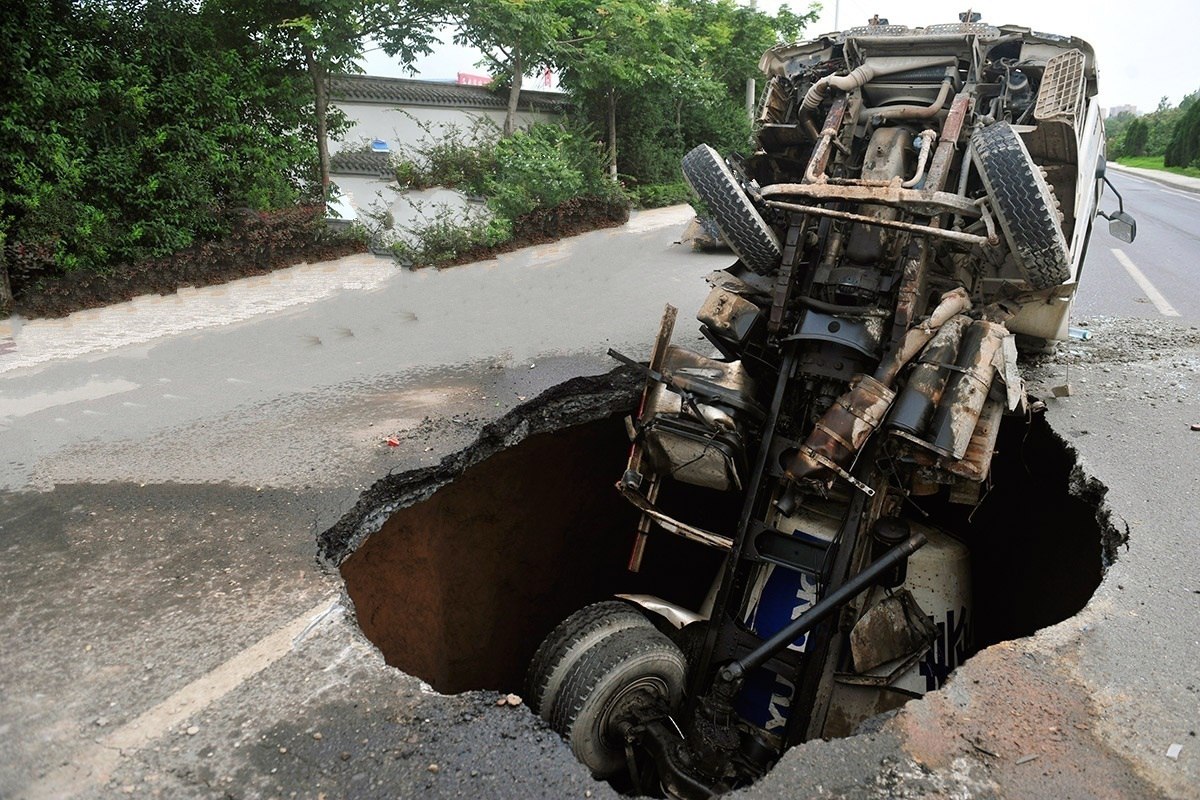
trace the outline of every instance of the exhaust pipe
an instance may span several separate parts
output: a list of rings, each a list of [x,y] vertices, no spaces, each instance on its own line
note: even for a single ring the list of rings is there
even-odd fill
[[[863,374],[853,377],[849,389],[825,412],[785,470],[785,478],[793,482],[816,477],[827,469],[850,480],[845,471],[857,453],[883,421],[896,395],[890,385],[903,367],[922,350],[945,323],[970,308],[970,297],[964,289],[958,288],[944,294],[928,320],[909,330],[895,353],[881,364],[873,377]]]

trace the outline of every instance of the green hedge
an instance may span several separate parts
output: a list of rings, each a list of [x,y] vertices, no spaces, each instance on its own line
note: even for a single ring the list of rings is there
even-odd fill
[[[0,128],[0,232],[4,232],[13,272],[70,272],[109,273],[121,266],[170,254],[230,234],[230,210],[241,208],[253,211],[294,207],[307,183],[303,165],[316,161],[305,100],[312,93],[302,74],[282,70],[268,40],[231,27],[221,14],[202,10],[186,0],[160,0],[143,4],[76,2],[19,3],[0,16],[5,82]]]

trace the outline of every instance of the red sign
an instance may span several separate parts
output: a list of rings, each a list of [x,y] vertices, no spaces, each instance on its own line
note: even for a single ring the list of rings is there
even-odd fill
[[[457,72],[457,85],[488,86],[493,79],[489,76],[470,74],[471,73]]]

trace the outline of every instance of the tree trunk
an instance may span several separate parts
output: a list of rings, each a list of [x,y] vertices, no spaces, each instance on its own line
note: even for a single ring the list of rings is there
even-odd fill
[[[516,115],[523,78],[524,67],[519,48],[514,49],[512,63],[512,78],[509,93],[507,110],[502,134],[506,137],[510,136],[516,131]]]
[[[609,169],[610,177],[614,182],[618,180],[616,128],[616,103],[615,90],[610,88],[609,95],[608,122],[609,156]]]
[[[330,158],[327,137],[327,123],[328,89],[323,68],[317,61],[311,48],[304,46],[304,53],[307,67],[313,81],[315,102],[316,132],[322,197],[325,202],[329,201],[330,179]]]
[[[0,234],[0,319],[4,319],[10,316],[14,307],[14,299],[11,287],[4,250],[5,237]]]

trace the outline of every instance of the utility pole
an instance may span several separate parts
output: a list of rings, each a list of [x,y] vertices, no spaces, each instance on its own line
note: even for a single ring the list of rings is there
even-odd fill
[[[746,80],[746,109],[749,120],[753,125],[755,112],[755,79],[751,77]],[[750,0],[749,6],[752,11],[757,9],[757,0]]]

